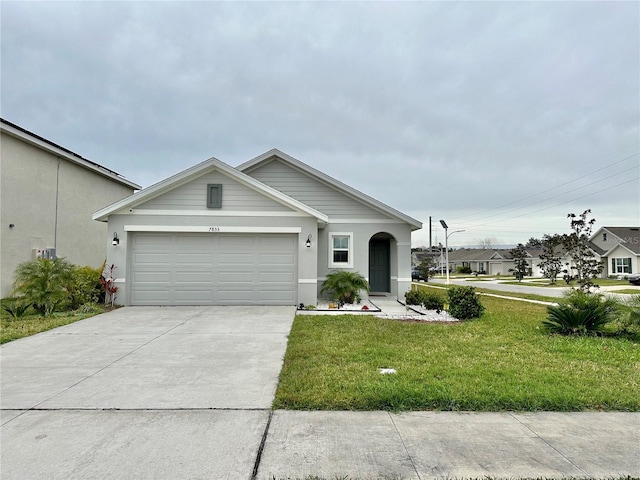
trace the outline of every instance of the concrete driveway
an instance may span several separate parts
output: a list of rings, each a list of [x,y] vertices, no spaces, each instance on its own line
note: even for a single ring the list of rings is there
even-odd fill
[[[31,337],[12,342],[2,347],[0,356],[1,382],[0,393],[2,450],[1,455],[1,472],[3,480],[111,478],[163,479],[190,478],[250,478],[265,430],[295,311],[293,307],[131,307],[124,308]]]

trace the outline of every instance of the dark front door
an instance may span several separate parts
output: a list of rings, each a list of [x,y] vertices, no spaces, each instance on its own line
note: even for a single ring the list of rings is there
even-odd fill
[[[390,243],[388,239],[382,240],[370,240],[369,265],[369,276],[370,288],[372,292],[390,292]]]

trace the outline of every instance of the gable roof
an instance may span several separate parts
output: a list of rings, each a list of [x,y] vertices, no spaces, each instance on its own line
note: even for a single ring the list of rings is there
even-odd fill
[[[590,238],[592,239],[596,238],[601,232],[605,231],[617,238],[618,243],[603,254],[606,255],[619,245],[621,245],[631,252],[637,255],[640,255],[640,227],[602,227]]]
[[[93,220],[107,221],[109,215],[113,214],[123,209],[132,208],[163,194],[211,171],[218,171],[246,186],[290,208],[307,214],[315,218],[321,223],[328,223],[328,217],[324,214],[241,172],[213,157],[207,160],[187,169],[108,206],[93,214]]]
[[[130,181],[118,173],[79,155],[23,128],[4,119],[0,118],[0,131],[7,134],[35,147],[43,150],[96,173],[135,190],[140,190],[141,186]]]
[[[377,210],[411,225],[412,230],[417,230],[422,228],[421,222],[367,195],[306,164],[283,152],[277,149],[272,149],[235,168],[245,173],[249,173],[260,166],[269,162],[276,158],[297,169],[313,177],[322,183]]]

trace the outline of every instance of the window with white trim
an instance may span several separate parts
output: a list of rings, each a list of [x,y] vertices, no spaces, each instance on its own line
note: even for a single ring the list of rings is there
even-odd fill
[[[632,274],[631,258],[612,258],[612,273],[617,274]]]
[[[329,268],[353,268],[353,233],[334,232],[329,234]]]

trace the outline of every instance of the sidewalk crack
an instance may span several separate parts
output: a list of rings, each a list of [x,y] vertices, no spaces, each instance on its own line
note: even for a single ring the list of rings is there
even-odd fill
[[[421,477],[416,466],[415,462],[413,458],[409,452],[405,442],[395,422],[391,412],[387,412],[397,434],[402,444],[408,459],[409,459],[418,479],[421,480]]]

